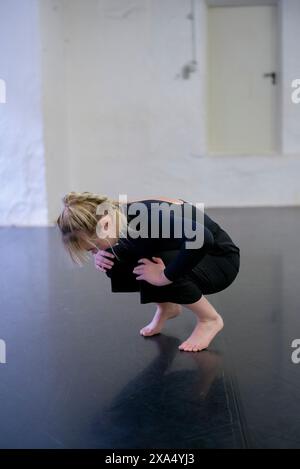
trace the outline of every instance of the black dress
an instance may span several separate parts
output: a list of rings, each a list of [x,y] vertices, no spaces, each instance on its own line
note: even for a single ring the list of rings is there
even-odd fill
[[[224,230],[204,212],[200,211],[199,207],[183,200],[184,204],[176,204],[176,211],[164,211],[159,207],[168,206],[172,203],[153,199],[148,199],[140,201],[147,210],[135,213],[130,213],[130,206],[136,202],[124,204],[125,212],[129,224],[135,219],[148,223],[147,237],[133,237],[130,230],[125,237],[120,237],[118,243],[112,247],[105,250],[118,256],[113,258],[114,266],[105,273],[111,280],[111,292],[140,292],[140,304],[153,302],[157,303],[170,302],[181,304],[188,304],[196,302],[205,294],[212,294],[225,289],[235,280],[240,268],[240,250],[225,230]],[[163,286],[155,286],[143,280],[136,280],[137,275],[132,272],[135,266],[139,265],[137,259],[146,258],[152,260],[152,256],[159,257],[163,260],[166,267],[164,271],[165,275],[173,283]],[[189,248],[186,242],[196,241],[196,237],[186,236],[185,225],[186,222],[194,232],[203,233],[201,247],[196,249]],[[179,237],[173,226],[175,222],[181,223],[182,230]],[[165,221],[169,222],[170,230],[167,235],[161,230]],[[151,229],[156,222],[157,234],[153,237]],[[132,226],[139,231],[141,223]],[[151,217],[151,213],[158,216]]]

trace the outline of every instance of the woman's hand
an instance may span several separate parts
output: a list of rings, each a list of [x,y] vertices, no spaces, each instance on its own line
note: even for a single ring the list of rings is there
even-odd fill
[[[107,257],[114,258],[115,256],[111,253],[104,250],[100,250],[95,254],[93,254],[94,258],[94,261],[96,269],[106,273],[106,269],[111,269],[114,264],[114,262],[106,258]]]
[[[144,280],[153,285],[158,286],[162,286],[167,285],[173,282],[167,279],[163,272],[165,268],[165,264],[161,258],[153,257],[151,258],[155,260],[155,262],[153,262],[148,259],[144,258],[138,260],[138,263],[141,263],[143,265],[136,266],[132,272],[139,275],[135,280]]]

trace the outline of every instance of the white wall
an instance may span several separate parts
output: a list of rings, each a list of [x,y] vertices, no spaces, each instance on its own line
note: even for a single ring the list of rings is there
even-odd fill
[[[0,0],[0,77],[8,82],[8,104],[0,106],[0,134],[1,223],[17,223],[40,224],[46,221],[45,176],[43,158],[45,154],[49,220],[52,224],[61,208],[61,197],[69,190],[89,190],[116,197],[121,193],[127,193],[129,198],[166,195],[204,202],[207,207],[226,206],[300,205],[298,178],[300,167],[300,106],[290,103],[291,79],[299,78],[300,4],[299,0],[283,0],[280,24],[281,39],[278,53],[282,55],[282,69],[279,74],[281,120],[280,139],[283,150],[274,157],[208,156],[206,152],[206,6],[205,0],[196,0],[196,46],[197,70],[186,78],[182,72],[193,56],[190,0]],[[41,94],[43,105],[43,120],[40,111]],[[40,19],[37,13],[37,1],[40,8]]]
[[[54,215],[60,206],[60,197],[68,190],[91,190],[117,197],[119,193],[127,193],[129,197],[149,197],[157,195],[170,195],[204,202],[207,207],[217,206],[291,205],[300,203],[300,190],[297,185],[300,166],[300,136],[293,131],[300,109],[289,105],[290,95],[290,75],[298,56],[297,47],[290,48],[291,37],[296,45],[300,34],[295,17],[300,19],[297,0],[292,0],[284,7],[282,52],[290,57],[283,62],[286,69],[280,78],[279,90],[283,87],[284,95],[282,123],[282,146],[287,156],[280,153],[273,157],[254,156],[207,156],[206,151],[206,3],[202,0],[196,0],[196,49],[198,69],[185,80],[181,73],[182,69],[192,58],[191,21],[188,16],[191,11],[191,0],[109,0],[66,0],[62,2],[47,0],[55,15],[60,17],[60,39],[65,61],[61,61],[61,53],[54,68],[62,71],[61,79],[66,83],[64,98],[57,100],[57,116],[60,123],[59,110],[65,106],[68,168],[65,182],[50,198],[50,209]],[[49,51],[52,44],[58,45],[58,36],[56,28],[44,38]],[[46,116],[52,113],[46,108]],[[48,22],[49,15],[43,19]]]
[[[68,94],[69,80],[66,75],[66,69],[67,57],[65,47],[65,22],[63,0],[40,0],[40,12],[41,34],[40,40],[42,44],[42,89],[43,105],[44,139],[46,159],[46,181],[48,200],[49,223],[54,223],[61,208],[61,198],[71,187],[70,182],[70,173],[74,159],[69,150],[70,139],[68,133]],[[77,93],[73,98],[77,100]]]
[[[0,180],[1,184],[0,205],[0,225],[42,225],[47,223],[47,209],[45,179],[43,133],[41,107],[41,73],[38,5],[36,0],[0,0],[0,78],[6,81],[6,104],[0,104]]]
[[[57,49],[59,30],[46,28],[50,17],[64,18],[62,23],[58,18],[55,24],[61,24],[60,39],[65,61],[61,62],[61,54],[51,53],[51,69],[61,71],[60,82],[66,80],[65,94],[55,100],[56,110],[51,99],[45,107],[46,120],[55,124],[56,115],[61,129],[60,108],[66,106],[68,175],[64,187],[59,185],[57,192],[50,197],[50,218],[54,216],[60,205],[60,197],[68,190],[91,190],[117,197],[120,192],[126,192],[132,197],[182,193],[183,187],[176,187],[176,179],[169,178],[169,171],[190,154],[203,153],[205,147],[204,136],[205,130],[202,81],[204,73],[203,67],[188,79],[182,78],[182,67],[192,59],[191,22],[187,17],[190,12],[190,0],[155,0],[117,1],[77,0],[58,2],[45,0],[43,10],[44,46],[48,54]],[[53,145],[57,147],[56,139],[52,138],[47,142],[48,167],[53,166]],[[43,72],[52,96],[57,86],[55,80],[49,81],[49,65]],[[54,185],[59,168],[56,164],[56,170],[48,178],[50,190]],[[57,62],[52,60],[57,55]]]

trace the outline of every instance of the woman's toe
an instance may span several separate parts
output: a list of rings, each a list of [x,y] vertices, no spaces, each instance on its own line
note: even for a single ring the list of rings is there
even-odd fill
[[[192,349],[192,347],[190,343],[188,341],[185,346],[185,351],[191,351]]]

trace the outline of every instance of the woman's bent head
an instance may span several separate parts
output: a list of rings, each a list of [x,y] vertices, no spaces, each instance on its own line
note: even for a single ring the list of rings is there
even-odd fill
[[[122,210],[119,201],[100,195],[87,192],[70,192],[63,197],[63,209],[57,220],[57,225],[60,230],[63,244],[74,262],[81,265],[89,258],[89,252],[95,253],[100,249],[104,249],[116,243],[119,238],[121,232],[127,224],[127,219]]]

